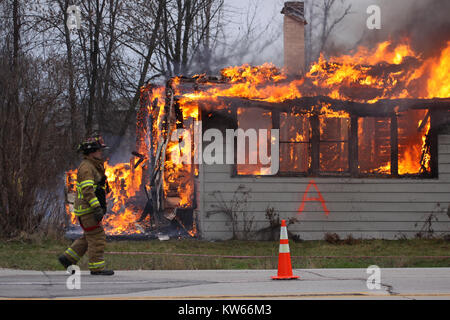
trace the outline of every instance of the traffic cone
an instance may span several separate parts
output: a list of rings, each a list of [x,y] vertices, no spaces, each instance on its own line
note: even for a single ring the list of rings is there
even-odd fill
[[[288,241],[288,236],[287,232],[286,221],[282,219],[281,223],[280,242],[279,250],[278,267],[278,272],[277,276],[270,277],[277,280],[282,279],[297,279],[300,277],[293,275],[292,270],[290,253]]]

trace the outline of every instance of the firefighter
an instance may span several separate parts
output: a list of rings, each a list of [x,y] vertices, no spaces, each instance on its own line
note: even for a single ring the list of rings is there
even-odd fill
[[[84,158],[77,170],[77,195],[74,204],[74,212],[78,219],[83,231],[83,236],[75,241],[63,254],[58,257],[59,262],[67,269],[70,265],[77,264],[86,251],[89,259],[89,267],[91,275],[113,275],[114,271],[105,269],[104,251],[106,243],[106,236],[101,222],[103,217],[106,212],[106,194],[110,191],[106,180],[102,150],[107,147],[100,136],[95,136],[87,139],[77,147],[83,154]]]

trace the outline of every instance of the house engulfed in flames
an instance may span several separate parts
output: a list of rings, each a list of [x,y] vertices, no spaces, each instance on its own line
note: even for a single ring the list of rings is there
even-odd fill
[[[103,223],[109,235],[148,235],[177,230],[176,236],[184,235],[206,239],[267,238],[263,231],[270,225],[278,227],[278,218],[291,220],[289,231],[305,240],[323,239],[325,233],[336,233],[342,237],[395,239],[401,237],[412,237],[425,232],[447,235],[450,230],[450,218],[447,214],[450,198],[450,42],[445,45],[438,56],[424,59],[410,47],[408,39],[396,43],[384,42],[372,49],[360,47],[352,54],[326,59],[322,56],[304,73],[304,59],[294,58],[303,56],[303,3],[287,1],[282,12],[284,16],[285,68],[281,70],[269,64],[253,67],[247,65],[222,69],[220,76],[197,75],[193,77],[174,77],[163,87],[148,84],[141,89],[141,107],[138,115],[136,156],[127,164],[107,165],[107,177],[112,190],[109,199],[114,203]],[[274,173],[259,159],[254,163],[237,164],[226,161],[237,157],[236,143],[216,149],[213,153],[217,163],[202,160],[204,151],[219,142],[203,134],[210,129],[226,138],[228,129],[278,130],[279,159],[274,159],[275,154],[268,155],[272,163],[276,160],[280,168]],[[258,150],[270,150],[271,138],[258,142]],[[73,190],[74,172],[68,172],[67,183],[69,191]],[[68,203],[66,210],[76,224]],[[246,151],[245,160],[253,157]]]

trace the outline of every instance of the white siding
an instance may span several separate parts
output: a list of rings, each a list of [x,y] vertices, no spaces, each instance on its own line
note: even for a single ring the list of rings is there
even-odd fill
[[[198,215],[201,236],[206,239],[228,239],[232,236],[231,225],[225,215],[220,213],[207,217],[207,213],[217,201],[212,192],[219,191],[224,200],[229,201],[240,184],[252,191],[245,209],[248,217],[253,217],[253,231],[268,226],[265,211],[267,207],[273,207],[283,220],[298,216],[299,222],[289,226],[289,231],[306,240],[323,239],[325,233],[336,233],[342,237],[350,234],[356,238],[375,238],[394,239],[402,237],[413,237],[425,227],[425,220],[433,212],[438,220],[431,224],[436,235],[448,234],[450,230],[450,219],[447,215],[447,208],[450,203],[450,135],[440,135],[438,153],[439,179],[376,179],[292,177],[230,177],[231,165],[201,165],[198,183],[199,192],[198,203]],[[306,188],[312,179],[316,184],[330,213],[326,215],[320,202],[305,202],[303,213],[298,213]],[[315,188],[311,186],[307,197],[318,197]],[[243,226],[239,223],[238,230],[242,231]]]

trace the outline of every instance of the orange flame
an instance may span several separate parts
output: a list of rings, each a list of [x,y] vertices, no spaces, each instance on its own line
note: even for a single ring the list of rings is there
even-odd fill
[[[194,76],[206,88],[192,93],[183,93],[181,85],[182,79],[178,77],[171,80],[182,115],[184,124],[199,118],[199,102],[209,102],[217,108],[226,108],[219,101],[218,97],[236,97],[275,103],[305,97],[321,95],[335,99],[374,103],[381,99],[450,97],[450,41],[437,57],[424,58],[412,50],[407,38],[397,44],[387,41],[381,43],[372,49],[360,47],[350,54],[327,59],[322,55],[310,68],[302,79],[292,79],[271,64],[265,64],[255,67],[247,65],[229,67],[221,70],[223,85],[210,84],[205,74]],[[106,172],[112,191],[110,196],[114,201],[114,206],[110,209],[112,214],[105,219],[104,224],[108,234],[139,233],[133,224],[140,208],[134,208],[131,201],[142,189],[143,168],[139,167],[134,170],[132,164],[123,163],[113,166],[106,164]],[[426,151],[426,137],[430,129],[430,123],[420,126],[426,114],[422,111],[405,115],[399,114],[399,174],[418,173],[424,169],[429,170],[429,155]],[[198,167],[179,163],[179,157],[189,153],[191,147],[183,138],[178,141],[170,141],[167,148],[167,156],[164,160],[165,171],[164,178],[164,192],[167,197],[175,185],[179,199],[178,206],[185,207],[192,205],[193,189],[192,176],[198,173]],[[143,87],[141,93],[146,100],[141,108],[144,115],[151,115],[153,120],[151,128],[145,125],[144,116],[137,130],[138,138],[137,151],[148,158],[150,149],[155,153],[159,144],[168,133],[162,127],[168,116],[165,112],[166,96],[165,87],[151,88]],[[310,110],[324,119],[337,118],[336,121],[348,121],[350,115],[344,111],[335,111],[330,104],[319,104]],[[367,172],[389,173],[391,168],[389,161],[381,161]],[[308,144],[308,128],[288,139],[292,141]],[[290,157],[293,166],[297,166],[299,161],[292,148],[283,155]],[[74,187],[75,172],[69,170],[66,183],[69,189]],[[381,155],[380,159],[385,159],[388,151],[375,144],[370,150],[374,150]],[[376,121],[371,124],[367,121],[364,128],[384,124]],[[66,206],[71,222],[75,223],[76,219]],[[361,122],[357,132],[363,133]],[[342,130],[340,140],[346,140]],[[194,223],[192,234],[196,234],[196,227]],[[258,170],[252,174],[260,174]],[[423,128],[419,133],[418,127]],[[303,163],[303,167],[309,164]]]
[[[436,97],[443,98],[450,97],[450,40],[446,47],[442,52],[438,59],[432,59],[430,76],[427,85],[428,94],[427,98],[432,98]]]

